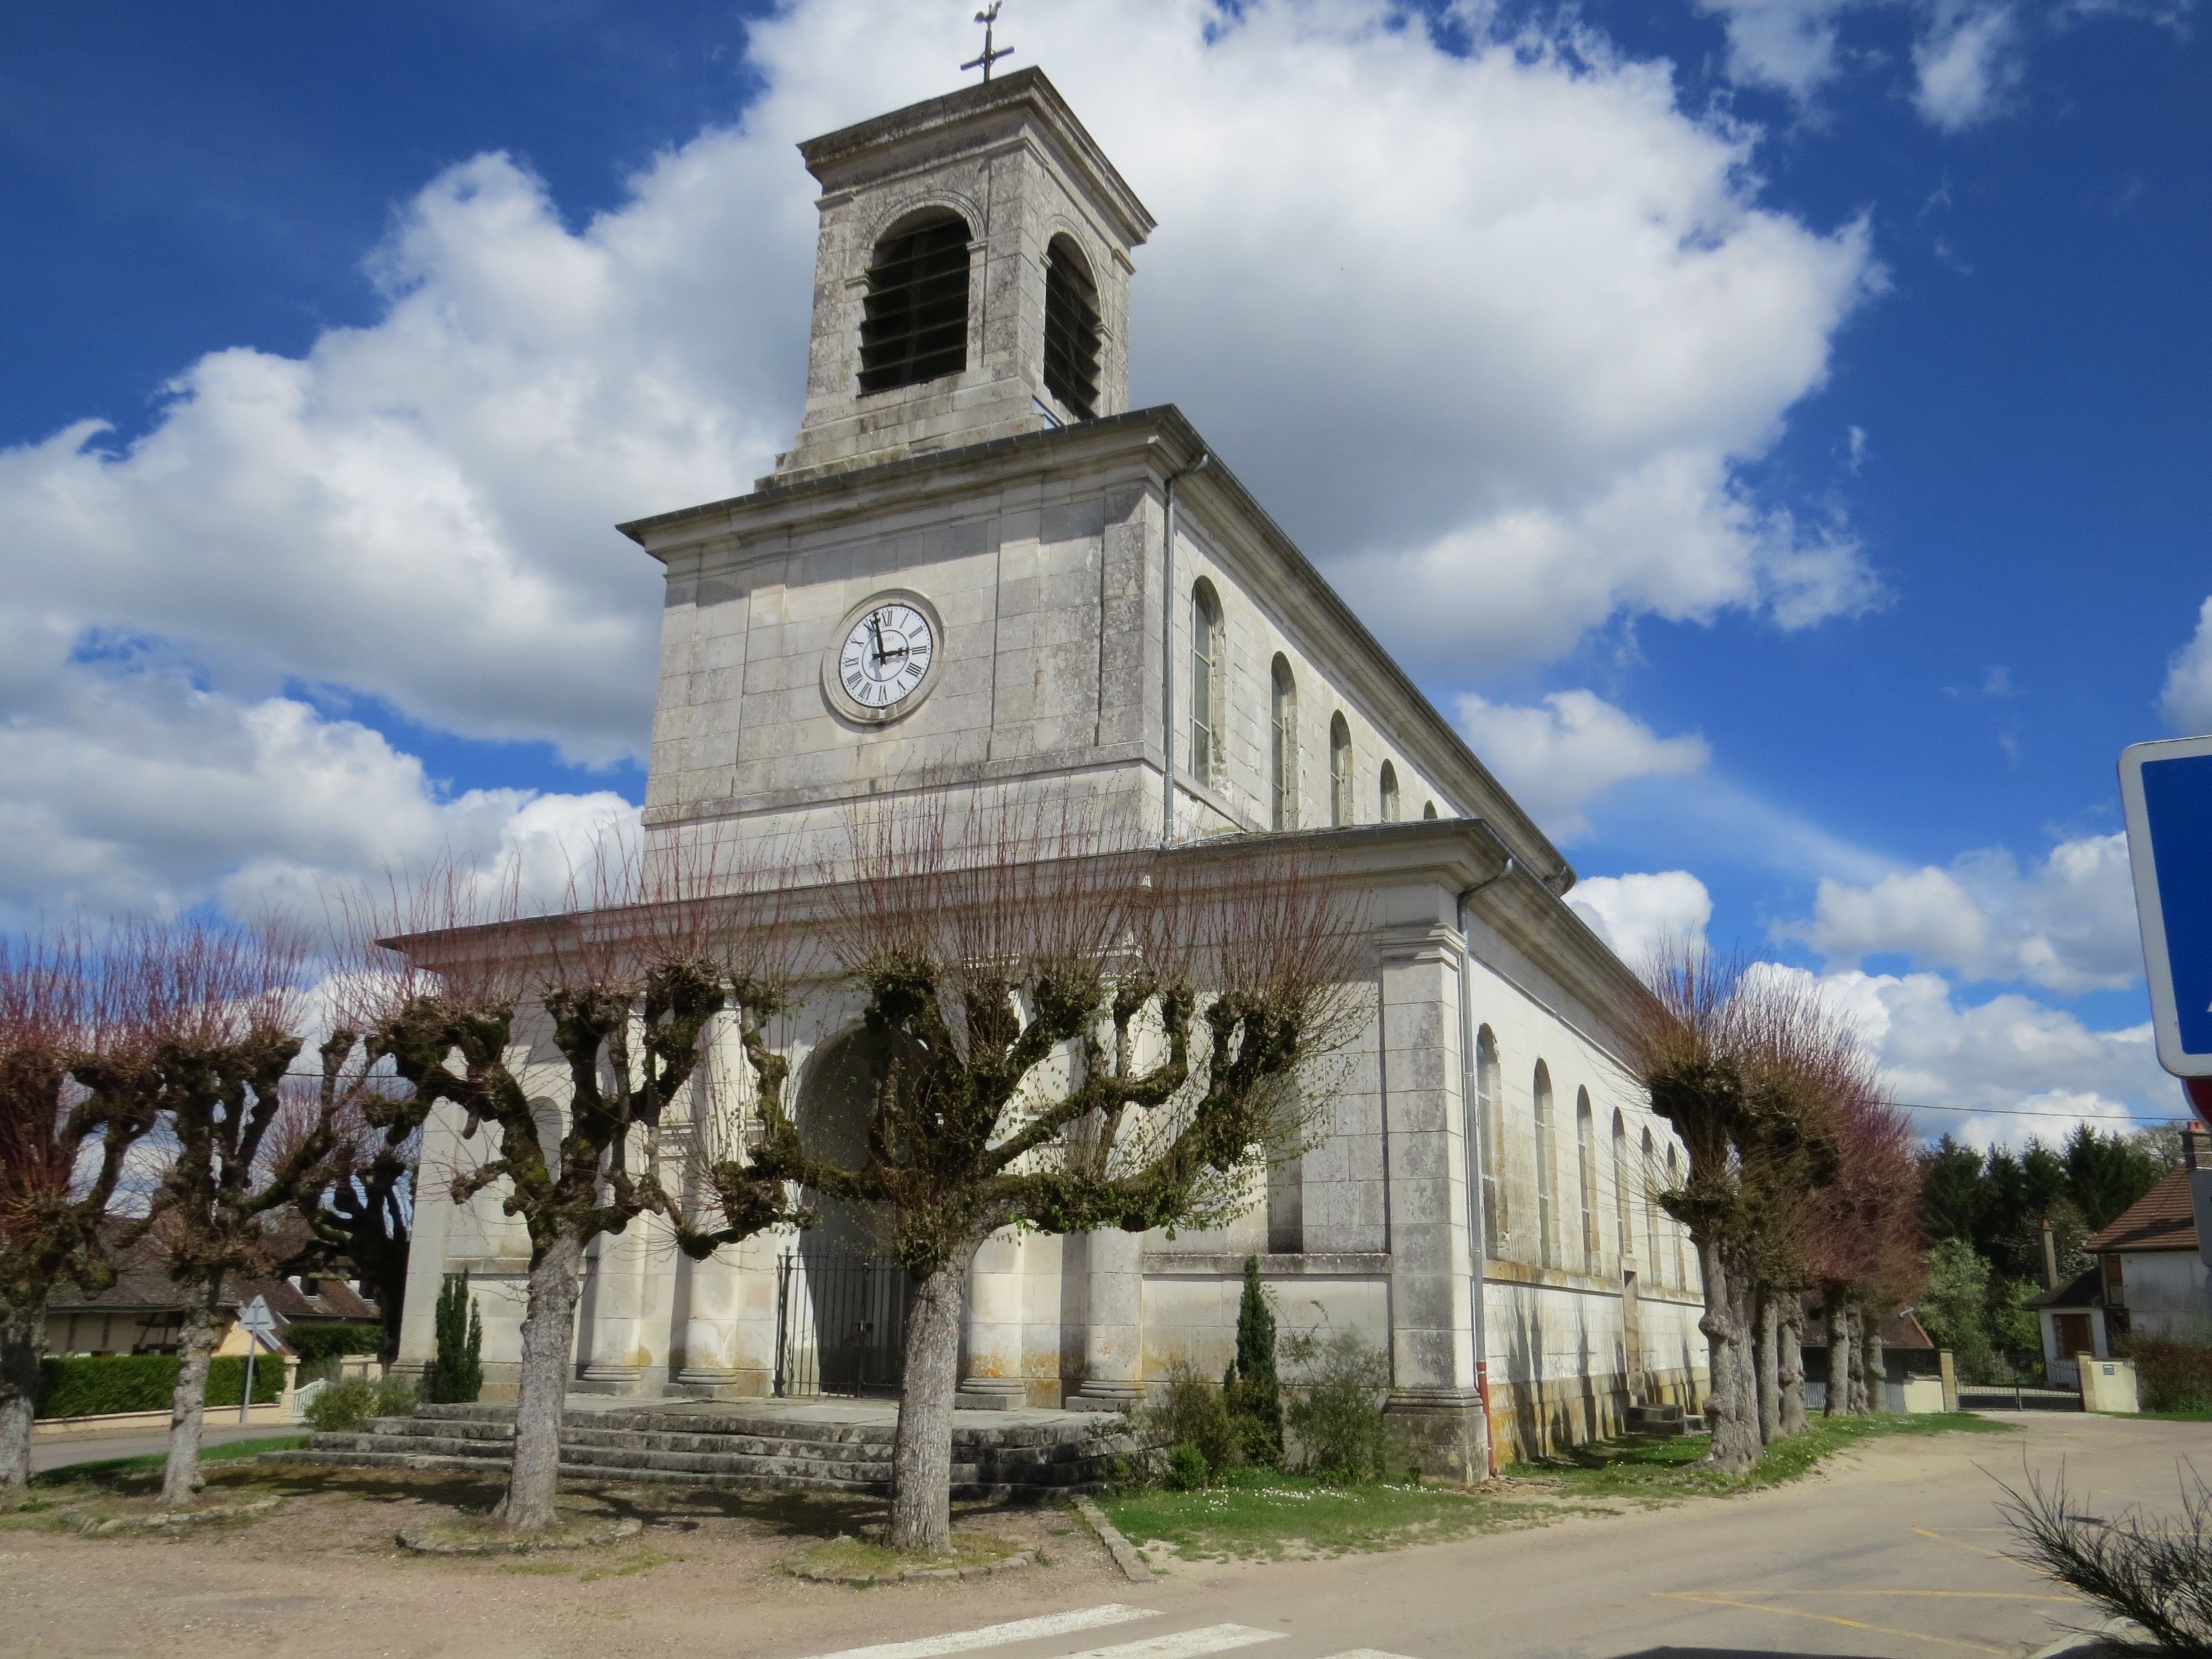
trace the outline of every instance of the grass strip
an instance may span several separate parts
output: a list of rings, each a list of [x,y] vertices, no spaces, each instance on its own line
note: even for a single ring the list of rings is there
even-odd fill
[[[1194,1492],[1148,1491],[1103,1497],[1097,1500],[1115,1526],[1140,1547],[1157,1540],[1173,1545],[1184,1558],[1275,1559],[1376,1551],[1540,1523],[1563,1513],[1559,1504],[1520,1503],[1443,1487],[1386,1483],[1346,1486],[1328,1486],[1311,1477],[1248,1469],[1233,1471],[1217,1486]]]
[[[1505,1472],[1513,1478],[1578,1497],[1671,1502],[1702,1496],[1723,1496],[1778,1485],[1801,1477],[1830,1456],[1871,1439],[1959,1432],[2004,1434],[2013,1428],[1966,1412],[1814,1419],[1803,1432],[1768,1446],[1751,1475],[1741,1480],[1702,1466],[1711,1443],[1707,1436],[1656,1437],[1633,1436],[1570,1448],[1556,1454],[1514,1464]]]
[[[125,1458],[85,1462],[61,1466],[34,1475],[31,1484],[40,1486],[67,1485],[80,1481],[108,1481],[161,1468],[166,1463],[167,1453],[155,1453]],[[199,1460],[204,1463],[256,1456],[263,1452],[295,1449],[308,1444],[306,1435],[287,1435],[239,1440],[203,1448]]]

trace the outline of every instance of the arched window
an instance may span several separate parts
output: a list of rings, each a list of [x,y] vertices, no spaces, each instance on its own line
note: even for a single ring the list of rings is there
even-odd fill
[[[1638,1178],[1643,1188],[1646,1251],[1645,1273],[1657,1283],[1662,1274],[1661,1239],[1658,1207],[1654,1190],[1656,1172],[1653,1139],[1649,1129],[1644,1129],[1641,1138],[1641,1163]]]
[[[1547,1065],[1540,1060],[1535,1067],[1534,1081],[1534,1116],[1540,1246],[1542,1266],[1557,1267],[1559,1255],[1554,1152],[1554,1115],[1552,1082]]]
[[[1503,1258],[1510,1234],[1505,1187],[1498,1178],[1501,1159],[1500,1071],[1496,1039],[1486,1024],[1477,1034],[1475,1073],[1480,1178],[1486,1255]]]
[[[1273,659],[1271,678],[1271,824],[1277,831],[1296,829],[1297,816],[1297,749],[1296,684],[1291,668],[1285,656],[1279,654]]]
[[[1083,256],[1066,235],[1054,237],[1047,253],[1043,367],[1046,388],[1073,412],[1085,419],[1095,416],[1098,382],[1101,332],[1097,289]]]
[[[1424,820],[1436,820],[1438,815],[1435,803],[1431,800],[1425,803],[1423,809],[1422,817]]]
[[[1624,1261],[1636,1255],[1631,1206],[1627,1138],[1624,1115],[1617,1109],[1613,1116],[1612,1134],[1613,1176],[1615,1187],[1615,1205],[1618,1250]]]
[[[1341,828],[1354,822],[1352,772],[1352,740],[1348,725],[1340,712],[1332,716],[1330,730],[1330,784],[1331,825]]]
[[[861,337],[860,387],[862,393],[877,392],[959,373],[966,368],[969,327],[969,228],[956,214],[940,213],[895,232],[879,243],[867,274]]]
[[[1200,784],[1214,785],[1222,765],[1220,715],[1224,664],[1221,608],[1211,585],[1201,579],[1193,588],[1192,622],[1190,773]]]
[[[1593,1109],[1587,1088],[1579,1088],[1577,1101],[1577,1154],[1583,1272],[1594,1273],[1599,1271],[1601,1254],[1598,1182]]]
[[[1400,819],[1400,792],[1394,764],[1386,759],[1381,769],[1379,793],[1381,821],[1394,823]]]
[[[1678,1289],[1685,1287],[1686,1280],[1682,1229],[1679,1222],[1670,1215],[1668,1231],[1671,1245],[1672,1266],[1672,1283]],[[1671,1192],[1680,1186],[1680,1174],[1675,1149],[1670,1146],[1666,1154],[1667,1186]]]

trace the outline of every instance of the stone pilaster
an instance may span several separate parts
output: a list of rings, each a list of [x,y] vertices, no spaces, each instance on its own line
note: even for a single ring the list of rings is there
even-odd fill
[[[1066,1402],[1073,1409],[1126,1410],[1143,1398],[1141,1236],[1106,1228],[1088,1235],[1087,1320],[1085,1350],[1085,1378],[1076,1394]]]
[[[968,1408],[1000,1409],[1022,1404],[1027,1392],[1023,1376],[1022,1288],[1024,1240],[1019,1234],[996,1233],[980,1247],[970,1267],[958,1406]]]

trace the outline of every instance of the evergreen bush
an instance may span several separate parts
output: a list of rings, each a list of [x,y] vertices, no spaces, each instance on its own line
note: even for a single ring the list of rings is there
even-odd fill
[[[469,1294],[466,1272],[445,1275],[435,1312],[435,1358],[426,1380],[425,1396],[432,1403],[472,1403],[479,1398],[483,1378],[481,1359],[482,1334],[480,1316],[473,1297]]]
[[[1239,1440],[1221,1389],[1184,1358],[1171,1362],[1163,1397],[1139,1413],[1139,1421],[1154,1443],[1170,1447],[1170,1468],[1172,1473],[1176,1454],[1188,1448],[1201,1457],[1209,1480],[1238,1464],[1242,1458]]]
[[[334,1374],[337,1359],[346,1356],[379,1353],[386,1339],[383,1326],[362,1323],[321,1324],[295,1323],[287,1328],[286,1342],[301,1361],[296,1381],[302,1384]]]
[[[1224,1376],[1223,1397],[1244,1463],[1270,1468],[1280,1466],[1283,1455],[1283,1413],[1276,1362],[1277,1334],[1274,1316],[1261,1284],[1256,1256],[1248,1256],[1244,1265],[1244,1282],[1237,1322],[1236,1356]]]

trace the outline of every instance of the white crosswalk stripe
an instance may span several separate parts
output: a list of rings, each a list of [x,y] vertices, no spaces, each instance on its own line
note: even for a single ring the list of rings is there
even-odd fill
[[[1374,1649],[1355,1649],[1327,1656],[1327,1659],[1407,1659],[1406,1656],[1396,1655]]]
[[[1158,1615],[1154,1610],[1112,1603],[1090,1608],[1012,1621],[933,1637],[860,1647],[815,1657],[818,1659],[925,1659],[1098,1628]]]
[[[1191,1659],[1262,1643],[1284,1639],[1288,1632],[1231,1624],[1219,1624],[1070,1655],[1066,1659]]]

